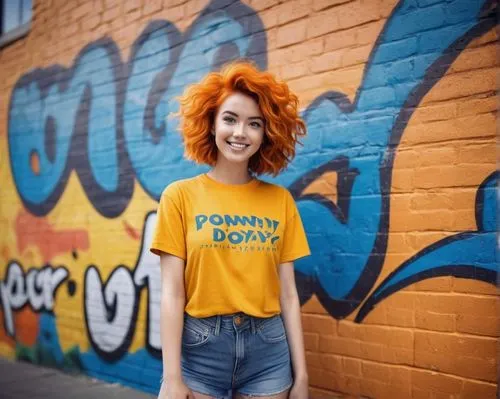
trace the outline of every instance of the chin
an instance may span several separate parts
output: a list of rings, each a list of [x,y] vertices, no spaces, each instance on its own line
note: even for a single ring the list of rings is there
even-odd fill
[[[244,156],[246,157],[236,156],[235,156],[231,154],[224,155],[224,157],[230,162],[237,164],[245,163],[249,161],[250,159],[250,157]]]
[[[252,152],[248,151],[246,153],[242,154],[236,154],[226,151],[221,152],[221,153],[226,160],[233,163],[238,164],[245,163],[249,162],[250,158],[256,153],[256,151]]]

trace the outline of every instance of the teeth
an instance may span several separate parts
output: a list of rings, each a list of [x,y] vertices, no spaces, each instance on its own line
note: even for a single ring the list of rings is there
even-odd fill
[[[235,148],[241,149],[246,148],[246,145],[244,144],[233,143],[229,143],[230,145],[231,146]]]

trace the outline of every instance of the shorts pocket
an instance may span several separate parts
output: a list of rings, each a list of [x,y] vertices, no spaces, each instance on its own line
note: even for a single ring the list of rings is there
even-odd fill
[[[279,316],[274,316],[268,319],[263,321],[260,325],[257,330],[258,334],[264,342],[269,343],[275,343],[280,342],[286,340],[286,334],[284,325],[281,316],[277,315]]]
[[[190,317],[184,319],[184,324],[182,336],[182,345],[186,347],[196,347],[200,346],[204,344],[208,341],[210,336],[210,332],[209,328],[205,326],[201,323]]]

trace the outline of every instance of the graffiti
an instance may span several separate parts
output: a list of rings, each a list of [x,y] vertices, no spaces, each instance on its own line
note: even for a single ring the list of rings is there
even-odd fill
[[[145,287],[148,295],[147,330],[147,340],[145,344],[152,354],[161,357],[161,345],[159,332],[160,308],[160,271],[158,258],[150,253],[146,243],[150,243],[156,220],[156,212],[151,212],[146,218],[140,255],[133,272],[123,265],[115,267],[104,286],[98,270],[95,266],[91,266],[86,270],[85,277],[84,311],[89,339],[95,351],[102,357],[109,360],[115,360],[123,356],[128,350],[136,325],[140,290]]]
[[[157,257],[150,253],[145,243],[150,242],[156,221],[156,212],[152,212],[147,215],[142,236],[141,251],[133,272],[123,265],[117,266],[112,272],[106,283],[103,283],[97,267],[92,265],[87,268],[84,281],[84,312],[89,339],[94,349],[104,358],[110,360],[120,358],[128,350],[136,325],[140,291],[144,288],[148,295],[147,334],[146,347],[155,357],[161,357],[161,347],[159,331],[159,308],[161,291],[159,263]],[[68,270],[62,266],[55,268],[48,265],[42,268],[30,268],[26,274],[17,262],[11,262],[6,270],[4,279],[0,283],[0,304],[3,311],[4,324],[8,334],[13,337],[15,336],[13,313],[28,305],[36,312],[52,312],[54,308],[54,298],[59,287],[67,280],[69,293],[74,296],[75,285],[72,280],[68,280],[70,275]]]
[[[428,278],[450,275],[474,279],[495,284],[497,264],[495,250],[496,243],[495,186],[498,179],[498,173],[492,173],[479,188],[476,198],[476,221],[478,228],[478,232],[464,232],[444,239],[423,250],[401,265],[377,287],[376,291],[368,298],[359,311],[356,317],[356,321],[360,322],[377,303],[391,294],[415,282]]]
[[[132,332],[132,319],[134,319],[136,307],[135,304],[135,287],[129,271],[126,267],[120,266],[114,270],[107,283],[102,288],[102,283],[97,269],[93,265],[86,270],[85,279],[85,285],[86,289],[85,302],[85,317],[87,321],[89,333],[92,342],[96,349],[104,353],[112,353],[118,350],[121,345]]]
[[[390,215],[389,203],[392,167],[395,153],[404,130],[413,112],[426,93],[439,81],[454,60],[471,40],[493,28],[496,22],[490,2],[475,1],[471,2],[457,1],[447,2],[445,11],[441,6],[410,13],[411,3],[403,1],[395,8],[375,46],[366,67],[362,83],[352,104],[342,93],[330,92],[317,98],[304,114],[309,134],[299,152],[293,169],[277,178],[278,182],[288,186],[298,201],[299,210],[306,224],[312,246],[312,256],[298,261],[296,267],[302,302],[307,301],[314,292],[324,307],[336,318],[342,318],[352,313],[366,297],[379,275],[385,259]],[[448,268],[446,274],[459,277],[474,278],[494,283],[496,274],[493,228],[490,232],[478,232],[469,246],[471,252],[460,259],[462,268]],[[327,171],[336,171],[339,177],[338,192],[342,200],[336,205],[323,196],[301,195],[309,183]],[[451,27],[442,25],[444,13],[459,16],[461,24]],[[485,258],[479,263],[471,254],[486,248]],[[430,252],[428,262],[437,266],[440,262],[437,252]],[[418,267],[413,270],[421,278],[432,276],[432,269],[428,274]],[[484,205],[489,209],[494,209],[494,201]],[[309,155],[321,147],[321,155]],[[314,220],[314,227],[307,224],[307,220]],[[462,13],[466,3],[468,14]],[[419,33],[414,35],[412,29],[418,29]],[[422,12],[430,17],[422,19]]]
[[[178,124],[176,119],[166,119],[169,114],[178,110],[178,104],[174,99],[188,85],[201,79],[206,73],[231,59],[250,56],[261,67],[266,68],[266,39],[260,19],[245,5],[238,3],[228,7],[222,1],[216,1],[199,16],[191,29],[183,35],[169,22],[157,21],[150,23],[134,44],[129,63],[122,63],[118,48],[111,40],[105,39],[89,45],[82,50],[70,70],[59,66],[36,70],[25,75],[17,82],[11,97],[8,124],[8,134],[11,168],[16,187],[25,207],[35,215],[45,215],[56,205],[65,188],[70,172],[76,170],[89,200],[98,212],[108,217],[115,217],[124,211],[131,197],[135,177],[153,198],[158,199],[166,184],[185,176],[186,171],[196,174],[194,166],[182,158],[182,145],[180,136],[176,131]],[[32,159],[36,159],[40,170],[33,170]],[[240,21],[236,17],[251,14]],[[60,113],[62,103],[65,111]]]
[[[375,44],[364,71],[362,81],[351,103],[346,95],[329,90],[310,103],[303,115],[309,131],[289,168],[271,181],[289,188],[296,199],[313,254],[296,262],[296,278],[302,304],[315,294],[328,313],[339,320],[359,309],[354,320],[361,322],[377,303],[412,283],[437,276],[452,276],[496,283],[495,235],[496,223],[495,172],[486,178],[477,190],[475,209],[477,230],[462,232],[433,244],[398,266],[384,281],[374,288],[385,260],[388,244],[391,184],[395,154],[408,122],[425,95],[435,86],[470,42],[496,26],[495,1],[451,0],[419,9],[412,1],[401,1],[394,9]],[[14,182],[23,204],[33,215],[46,216],[57,204],[73,171],[77,174],[88,199],[97,212],[109,219],[122,215],[131,200],[135,178],[150,197],[158,200],[164,187],[172,181],[196,175],[206,169],[184,160],[177,119],[166,117],[179,109],[175,99],[187,86],[228,60],[243,57],[253,59],[262,69],[267,67],[267,40],[261,20],[253,10],[237,1],[213,0],[183,35],[168,21],[151,22],[133,44],[129,61],[122,62],[119,48],[109,38],[87,45],[78,55],[70,69],[58,65],[29,72],[18,80],[11,95],[8,125],[9,154]],[[142,242],[134,266],[119,264],[104,280],[98,265],[88,265],[84,277],[84,316],[91,349],[81,357],[87,371],[98,370],[102,363],[134,369],[130,364],[152,362],[160,369],[160,272],[158,259],[147,251],[156,217],[153,211],[145,217],[143,232],[123,221],[127,235]],[[51,311],[56,289],[69,275],[63,268],[24,272],[16,262],[10,264],[0,288],[5,324],[13,336],[12,312],[29,303],[34,309]],[[139,301],[147,294],[146,350],[128,353],[138,323]],[[324,195],[308,193],[308,186],[332,171],[337,174],[336,203]],[[272,236],[252,235],[250,230],[242,230],[240,234],[227,237],[228,241],[273,240]],[[199,226],[217,226],[227,215],[200,215]],[[88,237],[80,231],[80,249],[89,249]],[[259,220],[249,217],[238,222],[255,227]],[[43,318],[53,331],[57,330],[52,319]],[[144,377],[159,381],[157,374]],[[28,235],[22,247],[32,243]],[[54,253],[48,251],[44,257],[50,258]],[[74,294],[76,287],[67,283]],[[269,220],[267,227],[276,229]]]
[[[13,311],[19,310],[28,304],[35,311],[52,311],[54,306],[54,300],[56,292],[59,287],[68,277],[68,270],[64,267],[53,268],[48,265],[40,269],[33,268],[24,273],[22,268],[17,262],[13,261],[7,266],[4,278],[0,283],[0,302],[3,312],[4,325],[8,334],[14,338],[15,332],[13,317]]]

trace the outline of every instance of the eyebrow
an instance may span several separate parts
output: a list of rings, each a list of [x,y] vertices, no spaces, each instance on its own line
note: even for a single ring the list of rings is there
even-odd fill
[[[240,116],[239,115],[231,111],[226,110],[226,111],[223,112],[223,114],[226,113],[230,114],[236,117]],[[256,119],[261,120],[264,124],[264,119],[261,117],[257,116],[253,116],[248,118],[249,119]]]

